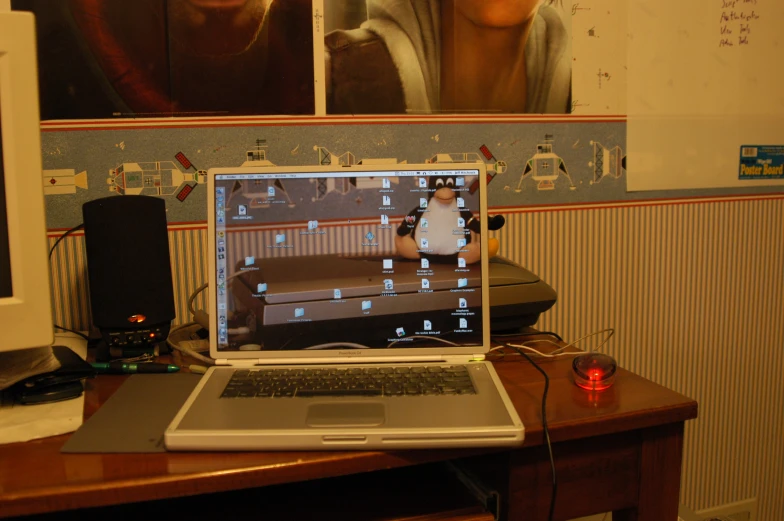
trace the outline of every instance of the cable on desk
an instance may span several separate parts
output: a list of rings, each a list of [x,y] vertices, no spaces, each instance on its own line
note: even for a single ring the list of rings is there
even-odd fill
[[[515,338],[531,336],[547,335],[555,338],[559,341],[563,342],[563,338],[555,332],[547,331],[535,331],[537,332],[521,333],[512,333],[496,334],[492,334],[493,337],[498,338],[504,338],[515,337]]]
[[[557,479],[555,466],[546,413],[546,403],[549,390],[549,377],[545,371],[531,358],[521,349],[515,346],[493,338],[493,341],[515,350],[522,356],[539,372],[543,375],[545,381],[545,385],[542,398],[541,413],[543,429],[548,451],[551,466],[552,480],[552,491],[548,519],[549,521],[553,520],[557,491]]]
[[[523,349],[536,355],[543,358],[554,358],[562,356],[574,356],[582,354],[587,351],[565,352],[568,347],[574,347],[582,341],[591,337],[606,333],[606,335],[597,346],[586,352],[596,352],[610,340],[614,334],[614,328],[607,328],[586,335],[574,341],[562,346],[548,339],[543,339],[515,344],[511,344],[499,341],[497,335],[493,335],[493,340],[502,345],[491,348],[490,352],[497,351],[508,347]],[[542,342],[552,344],[559,347],[550,353],[543,353],[531,347],[530,343],[536,344]],[[499,359],[503,359],[504,353],[502,352]],[[529,335],[519,335],[523,337]]]
[[[166,340],[166,342],[171,348],[181,352],[186,355],[194,358],[209,365],[215,365],[215,360],[200,354],[193,350],[179,345],[179,341],[177,344],[171,341],[172,335],[176,332],[187,327],[197,325],[197,322],[188,322],[172,328]]]

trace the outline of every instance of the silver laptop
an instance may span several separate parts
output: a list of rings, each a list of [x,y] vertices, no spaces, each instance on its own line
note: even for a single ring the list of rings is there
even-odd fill
[[[218,364],[209,369],[164,433],[169,450],[268,450],[385,449],[496,446],[517,446],[523,443],[524,428],[492,365],[484,360],[490,346],[488,264],[486,239],[486,172],[483,164],[453,164],[214,168],[208,172],[208,197],[210,352]]]

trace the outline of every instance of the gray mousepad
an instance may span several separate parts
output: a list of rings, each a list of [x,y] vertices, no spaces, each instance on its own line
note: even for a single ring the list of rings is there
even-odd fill
[[[163,435],[166,428],[198,382],[202,375],[183,373],[181,374],[136,374],[131,376],[121,386],[67,441],[61,449],[62,453],[156,453],[165,452]]]

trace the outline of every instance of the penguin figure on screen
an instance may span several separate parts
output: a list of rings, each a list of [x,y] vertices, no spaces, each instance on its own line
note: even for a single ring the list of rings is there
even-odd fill
[[[421,193],[419,205],[410,211],[398,227],[395,242],[396,250],[402,257],[413,260],[424,258],[436,263],[457,263],[459,258],[465,260],[466,264],[473,264],[480,260],[480,226],[479,216],[467,208],[465,197],[469,194],[470,179],[460,176],[447,175],[415,178]],[[488,222],[488,230],[496,230],[502,227],[505,221],[503,216],[492,216]],[[499,250],[498,239],[490,238],[488,244],[489,256],[494,256]]]

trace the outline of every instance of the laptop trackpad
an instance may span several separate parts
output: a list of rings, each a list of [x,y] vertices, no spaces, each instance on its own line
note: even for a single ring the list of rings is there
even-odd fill
[[[385,407],[383,403],[317,403],[309,406],[306,423],[311,427],[341,427],[374,426],[383,424],[385,420]]]

